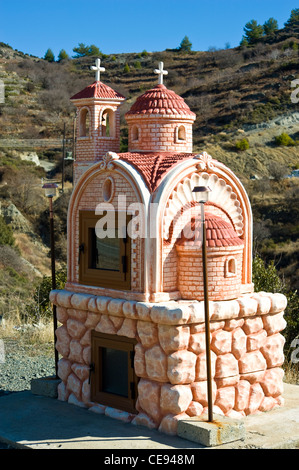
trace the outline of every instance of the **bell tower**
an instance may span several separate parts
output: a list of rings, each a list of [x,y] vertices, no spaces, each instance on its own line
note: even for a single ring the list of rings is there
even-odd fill
[[[77,109],[76,122],[76,160],[74,163],[74,185],[87,168],[102,157],[109,151],[115,152],[119,152],[120,144],[120,121],[119,106],[125,99],[125,97],[100,81],[100,73],[105,71],[105,67],[101,67],[101,63],[100,59],[96,59],[96,64],[90,68],[95,71],[95,81],[84,89],[72,97],[71,100]]]

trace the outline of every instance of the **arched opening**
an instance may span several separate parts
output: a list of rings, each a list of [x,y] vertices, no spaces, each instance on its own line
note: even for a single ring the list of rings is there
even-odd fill
[[[237,262],[235,258],[233,257],[226,259],[225,268],[225,276],[227,277],[231,277],[236,275],[237,273]]]
[[[79,137],[88,137],[90,132],[90,116],[89,111],[87,108],[83,108],[80,113],[79,122]]]
[[[101,133],[103,137],[114,137],[115,131],[115,118],[114,113],[111,109],[107,109],[102,112],[101,123]]]
[[[178,127],[177,134],[178,141],[185,141],[186,139],[186,130],[184,126],[182,125]]]
[[[132,131],[132,141],[135,142],[139,140],[139,128],[137,126],[133,126]]]

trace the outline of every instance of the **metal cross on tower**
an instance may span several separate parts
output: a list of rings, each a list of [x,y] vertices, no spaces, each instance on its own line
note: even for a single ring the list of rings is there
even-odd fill
[[[96,81],[100,81],[100,72],[104,72],[105,70],[105,68],[100,66],[101,61],[98,57],[95,62],[96,65],[95,66],[91,66],[90,69],[95,71],[96,72],[95,77]]]
[[[163,84],[163,75],[167,75],[169,71],[163,70],[164,64],[163,62],[159,62],[159,68],[154,70],[154,73],[158,74],[158,84]]]

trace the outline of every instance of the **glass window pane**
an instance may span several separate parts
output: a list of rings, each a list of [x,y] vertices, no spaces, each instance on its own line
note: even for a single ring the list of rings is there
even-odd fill
[[[120,246],[121,240],[118,236],[118,232],[119,231],[115,230],[116,237],[112,238],[98,238],[95,233],[95,230],[93,230],[93,244],[92,257],[91,264],[93,268],[114,271],[120,271]]]
[[[120,395],[128,398],[128,355],[127,351],[119,350],[108,348],[102,348],[102,388],[103,392],[105,392]]]

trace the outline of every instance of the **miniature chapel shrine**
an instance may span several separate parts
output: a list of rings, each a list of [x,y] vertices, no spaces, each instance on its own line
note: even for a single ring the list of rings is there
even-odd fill
[[[96,62],[96,81],[70,98],[77,110],[76,159],[74,163],[74,187],[68,210],[68,241],[67,282],[63,290],[53,290],[49,297],[56,306],[58,322],[56,347],[59,353],[58,374],[61,380],[58,390],[58,399],[135,424],[140,424],[171,434],[176,434],[178,420],[203,415],[207,410],[207,391],[202,254],[201,250],[199,209],[194,186],[210,187],[209,201],[205,204],[207,261],[212,372],[213,412],[238,419],[283,405],[283,353],[284,339],[281,333],[286,324],[283,316],[287,299],[280,293],[254,292],[252,281],[252,218],[250,202],[242,183],[229,168],[206,153],[196,154],[192,148],[192,127],[196,117],[182,98],[165,86],[163,78],[166,74],[161,62],[157,70],[158,84],[139,96],[125,116],[128,128],[128,151],[120,154],[120,107],[126,98],[100,80],[100,73],[106,70]],[[142,236],[131,237],[126,229],[136,217],[135,207],[143,207],[143,216],[138,219],[143,229]],[[99,237],[96,230],[99,226],[106,228],[106,238]],[[115,225],[108,226],[112,216]]]

